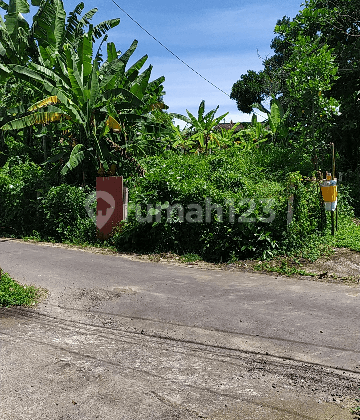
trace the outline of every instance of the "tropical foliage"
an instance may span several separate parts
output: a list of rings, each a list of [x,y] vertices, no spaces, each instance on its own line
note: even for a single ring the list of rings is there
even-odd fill
[[[231,96],[237,103],[239,109],[248,113],[254,108],[254,104],[263,102],[265,106],[268,100],[274,96],[280,101],[285,111],[287,125],[294,134],[289,139],[303,142],[313,148],[322,148],[325,143],[335,142],[346,160],[344,169],[357,166],[359,149],[357,140],[359,127],[358,122],[359,103],[358,98],[360,74],[359,69],[359,1],[342,0],[335,2],[319,0],[306,0],[303,8],[294,19],[286,17],[278,21],[274,31],[276,35],[271,44],[274,55],[263,61],[264,68],[261,72],[247,71],[233,86]]]
[[[219,107],[210,111],[205,114],[205,102],[203,99],[199,106],[197,119],[192,113],[186,110],[188,117],[178,114],[173,114],[173,116],[188,123],[192,133],[188,140],[187,145],[192,149],[194,149],[199,152],[206,152],[215,146],[220,144],[214,132],[215,127],[229,114],[227,113],[215,118],[215,115]]]
[[[18,60],[6,65],[16,80],[23,80],[39,100],[31,104],[19,118],[12,119],[2,126],[3,130],[14,131],[37,125],[45,126],[51,123],[58,123],[58,130],[63,133],[60,145],[45,145],[47,162],[51,163],[57,160],[65,161],[60,172],[63,176],[83,163],[83,179],[87,172],[108,171],[112,163],[117,163],[113,151],[115,145],[125,148],[136,139],[134,134],[140,127],[149,124],[153,129],[157,125],[148,117],[151,110],[158,105],[163,89],[162,85],[163,77],[150,82],[151,66],[141,73],[141,69],[147,60],[146,55],[126,70],[127,63],[138,45],[136,40],[125,53],[119,55],[113,43],[106,43],[107,57],[103,62],[101,48],[106,41],[106,35],[102,40],[98,52],[94,51],[95,41],[109,29],[119,24],[119,19],[113,19],[102,23],[94,27],[89,23],[97,9],[90,10],[81,19],[77,19],[84,6],[81,2],[67,18],[60,0],[48,0],[41,3],[39,10],[34,16],[32,28],[28,28],[28,35],[36,39],[36,55],[33,51],[27,56],[28,61]],[[27,12],[28,8],[22,7],[20,11]],[[43,98],[44,91],[49,95]]]
[[[97,176],[123,175],[130,196],[128,220],[117,227],[107,244],[122,250],[192,253],[213,261],[223,261],[254,257],[269,258],[279,254],[307,255],[326,242],[355,246],[353,241],[343,241],[353,225],[352,205],[360,207],[358,193],[360,181],[357,171],[359,147],[358,141],[359,73],[358,1],[340,0],[337,8],[319,0],[307,0],[303,9],[293,20],[285,17],[277,23],[273,43],[274,55],[264,61],[264,70],[260,72],[249,71],[234,84],[232,94],[240,110],[253,114],[250,122],[222,124],[228,114],[217,115],[218,107],[205,112],[205,100],[201,101],[196,114],[186,110],[186,115],[168,113],[164,100],[163,77],[152,80],[152,66],[147,64],[148,56],[136,57],[137,40],[121,52],[108,37],[108,32],[119,24],[119,18],[92,25],[97,8],[84,13],[84,4],[80,3],[67,15],[61,0],[32,0],[31,5],[37,9],[30,23],[25,18],[31,9],[27,0],[0,1],[4,15],[0,22],[0,234],[30,236],[37,239],[99,244],[95,225],[88,212]],[[330,141],[335,141],[340,171],[347,174],[347,184],[342,184],[339,199],[344,229],[330,242],[318,182],[322,171],[331,170]],[[185,129],[175,125],[175,118],[186,122]],[[293,207],[291,224],[289,220],[289,199]],[[263,122],[257,117],[257,110],[265,116]]]

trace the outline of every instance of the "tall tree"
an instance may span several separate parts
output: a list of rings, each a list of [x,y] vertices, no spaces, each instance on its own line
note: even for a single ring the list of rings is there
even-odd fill
[[[293,127],[307,127],[308,131],[307,136],[314,137],[311,131],[315,124],[322,133],[320,137],[329,141],[335,141],[346,162],[346,167],[355,167],[360,156],[358,139],[360,135],[360,103],[359,98],[360,80],[360,0],[306,0],[303,8],[294,19],[284,18],[278,22],[275,31],[276,36],[271,43],[275,55],[264,61],[264,69],[249,80],[245,74],[233,85],[232,98],[236,100],[240,111],[247,112],[253,107],[251,103],[256,96],[264,101],[274,95],[278,97],[284,107],[288,124]],[[314,82],[315,77],[318,81],[318,87],[304,79],[306,74]],[[338,116],[333,112],[337,102]],[[300,83],[302,95],[299,96]],[[302,82],[297,78],[301,74]]]

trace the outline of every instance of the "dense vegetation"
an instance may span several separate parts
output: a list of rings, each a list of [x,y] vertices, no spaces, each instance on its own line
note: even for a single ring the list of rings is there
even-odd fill
[[[359,248],[359,241],[354,240],[353,205],[359,213],[358,139],[359,71],[356,2],[343,0],[336,8],[325,2],[310,0],[294,20],[283,18],[274,30],[277,35],[272,44],[275,54],[264,62],[264,71],[257,73],[250,71],[234,84],[232,95],[241,110],[250,113],[255,107],[267,113],[267,121],[260,123],[254,114],[251,122],[239,131],[236,126],[227,131],[218,129],[218,124],[226,115],[216,116],[217,109],[205,112],[205,102],[201,101],[197,115],[175,116],[187,122],[184,130],[173,124],[175,115],[168,114],[164,102],[163,77],[151,81],[151,65],[143,70],[147,55],[128,67],[129,60],[136,48],[137,40],[122,54],[107,39],[107,31],[120,23],[116,18],[94,26],[90,22],[97,9],[83,13],[84,6],[81,2],[67,17],[61,0],[32,0],[32,5],[38,8],[31,25],[22,16],[30,11],[27,0],[10,0],[9,4],[0,2],[6,18],[0,21],[0,88],[1,92],[0,123],[0,234],[74,243],[100,245],[95,225],[87,213],[85,203],[94,189],[97,176],[123,175],[129,189],[130,199],[128,220],[118,225],[106,243],[124,251],[192,253],[211,261],[232,261],[242,258],[269,258],[279,255],[301,255],[316,259],[324,243]],[[338,170],[347,174],[347,183],[342,184],[340,198],[340,231],[331,239],[319,187],[320,174],[332,169],[330,141],[336,143]],[[294,213],[291,224],[288,218],[288,198],[294,195]],[[352,5],[350,14],[342,12],[348,3]],[[344,63],[351,68],[351,83]],[[353,105],[351,120],[346,117]],[[347,30],[347,42],[341,50],[344,39]]]
[[[306,0],[302,11],[294,18],[284,17],[278,21],[274,31],[276,35],[271,44],[274,54],[263,62],[264,67],[262,71],[257,72],[250,70],[233,85],[231,96],[237,103],[238,109],[244,112],[251,112],[257,102],[262,110],[266,107],[267,100],[274,96],[278,98],[284,108],[286,125],[289,129],[289,141],[302,142],[304,147],[311,148],[314,162],[324,169],[321,159],[324,154],[324,147],[331,142],[335,143],[339,156],[337,168],[346,175],[347,180],[352,183],[352,196],[357,212],[360,213],[360,203],[358,191],[360,190],[360,149],[359,145],[360,113],[359,91],[360,87],[360,0]]]

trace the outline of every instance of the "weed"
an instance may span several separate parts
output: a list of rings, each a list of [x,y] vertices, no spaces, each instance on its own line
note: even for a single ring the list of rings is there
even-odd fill
[[[314,277],[317,275],[315,273],[309,272],[301,268],[302,266],[297,258],[293,259],[286,257],[278,257],[270,261],[261,261],[254,265],[254,270],[261,271],[276,272],[283,275],[289,276],[294,275],[309,276]]]
[[[0,268],[0,306],[34,306],[44,294],[44,291],[38,288],[31,286],[22,285],[17,282],[10,277],[7,273],[1,272]]]
[[[339,220],[338,228],[339,228],[332,240],[333,246],[340,248],[348,248],[360,252],[360,225],[358,224],[358,220],[354,219],[349,216],[342,216]]]
[[[30,241],[41,242],[42,238],[41,239],[41,234],[35,230],[33,230],[31,235],[27,236],[23,236],[25,237],[21,238],[25,241]]]
[[[200,256],[196,254],[193,254],[189,253],[191,254],[187,254],[180,256],[180,261],[185,263],[189,263],[196,262],[201,260],[201,258]]]

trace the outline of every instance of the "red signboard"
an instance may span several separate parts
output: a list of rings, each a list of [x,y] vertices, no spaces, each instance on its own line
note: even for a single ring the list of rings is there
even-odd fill
[[[114,176],[110,177],[96,177],[96,184],[97,212],[96,221],[98,232],[98,237],[105,239],[111,234],[112,230],[118,223],[126,218],[126,190],[123,186],[123,177],[119,176]]]

